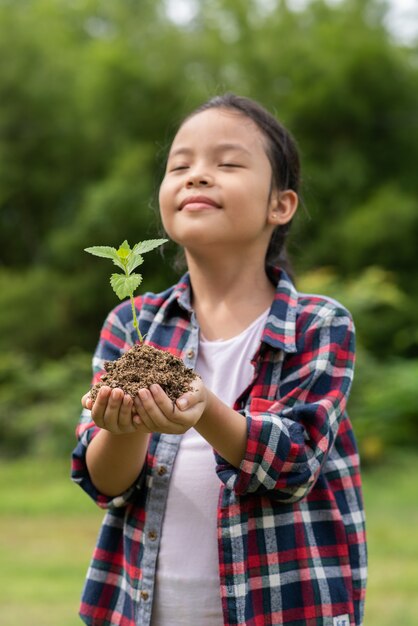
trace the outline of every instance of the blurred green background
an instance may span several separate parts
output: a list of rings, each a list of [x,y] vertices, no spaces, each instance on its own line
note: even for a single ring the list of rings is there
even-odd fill
[[[416,536],[418,513],[416,478],[418,471],[418,282],[417,259],[418,227],[418,40],[401,41],[388,26],[389,4],[379,0],[311,1],[300,5],[282,0],[140,0],[0,0],[0,344],[0,611],[2,626],[75,626],[78,598],[102,513],[67,479],[81,397],[89,386],[91,358],[105,314],[117,303],[108,281],[109,267],[82,252],[89,245],[116,245],[159,236],[156,196],[170,139],[183,115],[210,96],[230,90],[257,99],[278,116],[297,138],[303,162],[303,203],[291,234],[290,247],[299,289],[336,297],[354,313],[358,340],[357,370],[349,407],[362,454],[370,550],[370,580],[365,626],[418,625],[418,540]],[[157,252],[147,257],[143,290],[160,290],[176,279],[172,261],[176,250],[170,244],[161,255]]]

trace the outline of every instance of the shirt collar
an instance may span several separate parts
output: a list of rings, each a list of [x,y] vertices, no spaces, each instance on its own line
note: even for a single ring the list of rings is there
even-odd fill
[[[283,270],[279,268],[272,268],[270,273],[276,287],[275,295],[262,336],[262,341],[271,346],[289,353],[293,353],[297,351],[296,344],[296,320],[298,300],[298,294],[294,285],[287,273]]]
[[[275,348],[291,353],[296,352],[296,318],[298,298],[298,294],[295,287],[287,273],[279,268],[272,268],[270,274],[276,288],[275,296],[262,334],[262,341]],[[193,311],[191,300],[191,287],[189,274],[185,273],[174,287],[166,302],[164,315],[168,314],[172,305],[177,305],[191,315]]]
[[[178,306],[190,314],[193,312],[191,301],[191,286],[189,274],[185,273],[180,279],[177,284],[173,287],[171,292],[164,305],[164,317],[168,315],[171,311],[172,306]]]

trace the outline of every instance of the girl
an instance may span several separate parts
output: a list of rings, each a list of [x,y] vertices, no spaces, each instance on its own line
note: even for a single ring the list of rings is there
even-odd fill
[[[160,294],[148,293],[136,300],[141,330],[149,344],[171,351],[201,375],[201,380],[173,405],[158,384],[140,391],[134,401],[119,390],[102,387],[93,407],[88,393],[82,399],[84,409],[78,429],[79,443],[73,454],[73,478],[107,511],[85,585],[80,614],[86,625],[156,626],[261,626],[285,624],[295,626],[353,626],[362,624],[366,568],[364,520],[357,448],[345,409],[353,375],[354,333],[351,316],[338,302],[322,297],[298,293],[285,270],[283,245],[298,203],[299,161],[294,141],[282,125],[255,101],[233,95],[214,98],[192,113],[181,125],[173,141],[159,195],[161,216],[167,235],[184,249],[188,271],[178,284]],[[103,361],[117,358],[136,341],[129,301],[116,307],[106,319],[94,359],[94,382],[103,372]]]

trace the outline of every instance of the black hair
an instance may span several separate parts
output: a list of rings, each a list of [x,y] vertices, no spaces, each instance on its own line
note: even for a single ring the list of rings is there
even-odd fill
[[[290,189],[299,194],[300,186],[300,160],[297,145],[291,133],[268,111],[260,104],[254,100],[231,93],[227,93],[212,98],[198,107],[184,119],[183,123],[196,115],[209,109],[220,108],[235,111],[251,119],[266,138],[266,153],[272,167],[272,191]],[[287,254],[286,243],[292,220],[289,223],[277,226],[273,231],[266,254],[265,263],[267,274],[272,267],[280,267],[293,277],[293,271]]]

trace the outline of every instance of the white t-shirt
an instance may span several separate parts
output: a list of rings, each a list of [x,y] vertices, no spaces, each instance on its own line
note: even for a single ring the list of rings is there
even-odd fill
[[[151,626],[223,626],[218,560],[217,525],[217,511],[220,483],[216,473],[216,465],[212,447],[193,428],[183,434],[171,477],[163,525],[157,565]],[[230,407],[251,382],[253,375],[251,360],[257,350],[268,313],[266,311],[240,334],[228,340],[208,341],[201,337],[195,370],[200,374],[205,385]]]

